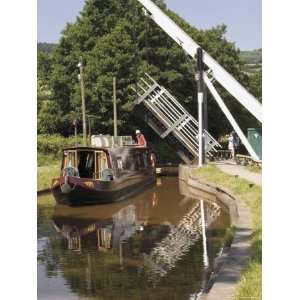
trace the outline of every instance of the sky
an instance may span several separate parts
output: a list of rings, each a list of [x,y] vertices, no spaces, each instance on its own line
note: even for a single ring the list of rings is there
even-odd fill
[[[200,29],[207,29],[219,24],[223,24],[227,25],[227,32],[226,37],[230,42],[235,42],[236,46],[242,50],[248,50],[261,48],[261,0],[165,0],[167,6],[187,21],[192,25]],[[73,22],[76,18],[84,4],[84,0],[38,0],[38,17],[37,15],[38,26],[37,33],[39,42],[49,42],[54,43],[58,42],[61,33],[67,22]]]

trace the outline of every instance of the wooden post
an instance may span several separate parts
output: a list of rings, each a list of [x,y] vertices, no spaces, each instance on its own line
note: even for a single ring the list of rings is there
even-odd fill
[[[83,70],[83,66],[82,57],[80,57],[80,62],[79,60],[78,66],[80,70],[80,79],[81,89],[82,107],[82,114],[83,132],[83,142],[86,147],[87,143],[87,139],[86,122],[86,115],[85,98],[84,85]]]
[[[113,77],[113,104],[114,120],[114,137],[117,137],[117,112],[116,95],[116,77]]]
[[[89,140],[88,138],[89,141],[89,146],[91,143],[91,119],[89,116],[88,119],[89,133],[88,132]]]
[[[77,137],[77,120],[75,120],[74,123],[74,128],[75,142],[75,146],[79,145],[78,144]]]

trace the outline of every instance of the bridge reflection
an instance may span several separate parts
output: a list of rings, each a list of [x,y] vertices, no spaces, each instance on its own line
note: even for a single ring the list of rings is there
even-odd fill
[[[115,273],[117,264],[119,272],[123,272],[128,276],[132,277],[132,271],[137,276],[135,285],[139,286],[148,283],[154,288],[167,283],[160,282],[164,277],[167,281],[175,279],[173,270],[179,272],[183,275],[189,272],[186,260],[190,260],[190,256],[197,255],[198,264],[196,268],[198,272],[197,277],[191,276],[198,280],[193,283],[197,288],[190,292],[196,292],[199,287],[199,279],[206,281],[206,268],[219,250],[221,240],[215,245],[213,241],[224,235],[224,227],[229,226],[229,218],[222,210],[218,203],[207,199],[200,201],[189,197],[185,187],[181,186],[179,190],[178,181],[174,186],[174,179],[164,178],[163,184],[147,190],[144,194],[130,200],[114,204],[86,207],[69,207],[60,205],[56,206],[52,220],[56,231],[63,237],[62,241],[66,250],[81,255],[88,255],[84,263],[86,288],[97,291],[96,285],[97,277],[101,278],[110,277],[109,273]],[[73,273],[71,277],[81,277],[80,272]],[[69,271],[63,269],[66,278],[70,277]],[[65,261],[62,265],[67,269],[69,264]]]

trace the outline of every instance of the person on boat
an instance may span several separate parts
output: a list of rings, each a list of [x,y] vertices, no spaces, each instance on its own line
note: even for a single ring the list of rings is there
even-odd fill
[[[145,138],[144,136],[138,128],[136,131],[136,137],[138,146],[145,147],[147,147],[147,143]]]

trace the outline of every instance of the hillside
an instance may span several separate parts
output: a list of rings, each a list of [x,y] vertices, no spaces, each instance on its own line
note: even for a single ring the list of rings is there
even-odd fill
[[[51,53],[52,49],[57,45],[53,43],[39,42],[37,44],[37,50],[38,52],[42,52]]]
[[[256,50],[246,51],[241,51],[240,53],[240,57],[241,61],[245,63],[246,64],[255,65],[253,64],[257,65],[262,63],[262,49],[254,49]]]
[[[240,51],[240,55],[239,56],[241,61],[246,64],[253,65],[261,64],[262,62],[262,49],[253,49],[255,50]],[[37,44],[37,48],[38,52],[42,52],[51,53],[53,49],[57,44],[44,42],[38,42]]]

